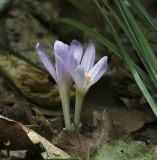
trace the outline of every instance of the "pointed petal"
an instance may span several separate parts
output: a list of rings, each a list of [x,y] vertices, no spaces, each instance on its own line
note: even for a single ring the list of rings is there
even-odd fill
[[[70,75],[71,76],[74,74],[77,67],[78,66],[76,61],[73,55],[71,54],[70,53],[67,57],[66,61],[63,59],[61,59],[63,58],[56,55],[55,56],[57,59],[56,60],[56,64],[54,65],[58,65],[58,64],[57,60],[59,59],[59,63],[61,63],[62,67],[66,69],[66,70]],[[58,68],[57,71],[58,73]]]
[[[41,44],[38,42],[36,46],[36,49],[38,54],[40,58],[40,59],[44,65],[45,67],[49,72],[56,82],[58,82],[55,69],[51,62],[50,61],[43,51]]]
[[[78,65],[77,60],[75,59],[73,54],[69,54],[67,58],[67,61],[64,61],[66,67],[70,74],[73,74],[73,71],[74,73]]]
[[[56,54],[55,58],[56,64],[56,72],[58,80],[58,84],[61,85],[63,85],[68,88],[70,87],[72,83],[72,79],[71,76],[64,65],[62,59],[58,56]]]
[[[85,83],[84,78],[85,74],[84,76],[84,70],[82,66],[80,64],[75,71],[75,72],[72,76],[74,80],[76,85],[77,85],[78,88],[83,89],[84,89],[84,81]]]
[[[81,63],[83,66],[85,70],[85,72],[87,72],[91,69],[94,64],[95,58],[95,47],[93,43],[89,43],[89,45],[87,47],[83,57]]]
[[[107,61],[108,57],[106,56],[102,58],[93,66],[93,67],[89,72],[88,74],[91,78],[91,82],[89,84],[89,88],[91,86],[99,80],[103,75],[106,71],[108,66]]]
[[[63,64],[67,70],[71,73],[75,71],[73,70],[75,70],[77,66],[77,62],[75,58],[74,59],[74,55],[70,52],[69,47],[68,45],[63,43],[63,42],[57,40],[56,42],[55,40],[54,47],[54,54],[60,57],[63,63]]]
[[[63,42],[56,40],[54,44],[54,54],[58,55],[60,57],[64,60],[66,60],[69,49],[69,46],[68,45],[63,43]]]
[[[78,64],[80,64],[80,63],[82,56],[83,52],[83,48],[80,42],[76,40],[73,40],[70,45],[70,54],[71,52],[74,56]]]

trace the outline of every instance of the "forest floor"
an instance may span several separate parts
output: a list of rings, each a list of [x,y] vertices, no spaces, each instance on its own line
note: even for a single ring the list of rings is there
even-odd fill
[[[38,41],[44,44],[45,52],[50,55],[53,42],[57,39],[64,40],[67,44],[73,39],[78,39],[86,45],[88,37],[84,34],[71,27],[61,24],[56,23],[55,19],[60,16],[69,16],[73,18],[82,19],[92,26],[98,20],[85,18],[78,13],[74,15],[76,8],[75,9],[69,1],[61,2],[46,0],[35,1],[27,0],[17,0],[13,1],[5,0],[0,5],[0,100],[0,159],[6,160],[33,159],[70,159],[70,157],[85,158],[90,158],[94,160],[147,160],[157,159],[157,122],[156,118],[138,87],[133,79],[129,78],[122,72],[121,67],[127,67],[117,56],[109,54],[107,50],[95,42],[99,59],[105,51],[109,57],[109,68],[107,74],[94,86],[89,91],[85,99],[81,120],[82,122],[82,127],[80,131],[76,131],[70,132],[63,129],[64,127],[61,104],[57,86],[52,78],[45,71],[36,53],[35,48]],[[71,106],[74,106],[74,88],[72,88],[71,95]],[[157,95],[152,95],[156,99]]]

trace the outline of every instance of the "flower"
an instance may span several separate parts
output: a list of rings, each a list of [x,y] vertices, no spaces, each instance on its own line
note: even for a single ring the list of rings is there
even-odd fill
[[[69,54],[67,57],[64,52],[64,54],[57,54],[62,60],[62,64],[63,62],[65,66],[71,75],[78,89],[84,91],[82,92],[87,92],[89,88],[99,80],[103,75],[106,71],[108,66],[107,61],[107,56],[105,56],[102,58],[94,65],[95,57],[95,47],[93,43],[89,43],[83,55],[83,48],[80,42],[73,40],[70,45],[69,48]]]
[[[55,41],[54,46],[54,48],[52,53],[54,53],[55,61],[55,62],[56,63],[52,64],[49,59],[44,52],[40,43],[38,42],[36,46],[36,49],[41,61],[44,65],[45,67],[49,72],[55,81],[58,85],[62,103],[63,113],[64,116],[65,126],[68,130],[69,129],[71,128],[69,103],[69,94],[70,88],[72,84],[72,79],[69,73],[61,61],[61,59],[56,55],[63,55],[67,56],[69,51],[69,46],[59,41]]]
[[[102,58],[94,65],[95,57],[95,47],[93,43],[89,43],[83,55],[83,48],[80,42],[73,40],[70,45],[69,48],[69,52],[67,56],[67,54],[62,52],[64,54],[56,54],[60,57],[61,61],[65,66],[71,75],[75,83],[76,87],[76,93],[75,110],[75,114],[74,121],[77,127],[78,126],[80,125],[80,117],[83,100],[85,95],[89,88],[99,80],[103,75],[106,71],[108,66],[107,61],[107,56],[105,56]],[[62,45],[64,44],[59,44]]]

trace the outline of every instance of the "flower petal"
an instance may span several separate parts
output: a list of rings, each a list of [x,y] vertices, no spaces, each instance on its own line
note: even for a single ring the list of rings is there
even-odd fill
[[[83,57],[81,63],[83,66],[85,70],[85,72],[87,72],[91,69],[94,64],[95,58],[95,47],[93,43],[89,43],[89,45],[87,47]]]
[[[82,57],[83,52],[83,48],[80,42],[76,40],[73,40],[70,45],[70,53],[74,55],[74,57],[76,60],[79,65]]]
[[[71,76],[64,65],[62,59],[58,56],[56,54],[55,58],[56,64],[56,72],[58,80],[58,84],[60,85],[64,85],[64,86],[69,88],[70,87],[72,83],[72,79]]]
[[[107,61],[108,57],[106,56],[105,56],[99,60],[93,67],[89,72],[88,74],[91,78],[91,82],[90,82],[88,87],[89,87],[96,83],[103,75],[106,71],[108,66]]]
[[[74,73],[78,65],[77,61],[74,57],[74,55],[70,54],[69,55],[66,62],[64,62],[66,67],[67,67],[67,68],[70,74],[71,73],[72,75],[73,71]]]
[[[84,70],[82,66],[80,65],[79,64],[75,71],[72,75],[72,77],[74,80],[77,87],[81,89],[84,89],[84,84],[85,80],[84,79],[85,75],[84,74]]]
[[[63,42],[56,40],[54,44],[54,54],[58,55],[60,57],[64,60],[66,61],[67,55],[69,51],[69,46],[68,45],[63,43]]]
[[[63,42],[57,40],[56,42],[55,40],[54,47],[54,54],[60,57],[62,61],[62,63],[66,68],[69,72],[69,73],[73,73],[76,69],[77,65],[78,65],[76,59],[75,59],[73,54],[70,50],[69,46],[68,45],[63,43]]]
[[[49,72],[56,82],[57,84],[58,81],[55,69],[54,67],[48,58],[43,51],[41,44],[38,42],[36,46],[36,49],[38,54],[40,58],[40,59],[46,68]]]
[[[55,55],[56,59],[56,65],[55,63],[56,67],[57,69],[58,67],[57,72],[59,72],[60,68],[59,70],[59,66],[57,66],[58,64],[57,60],[58,61],[59,58],[59,64],[62,65],[63,68],[66,69],[67,72],[72,76],[75,72],[76,69],[78,65],[76,61],[76,60],[72,54],[69,54],[67,57],[66,61],[57,55]]]

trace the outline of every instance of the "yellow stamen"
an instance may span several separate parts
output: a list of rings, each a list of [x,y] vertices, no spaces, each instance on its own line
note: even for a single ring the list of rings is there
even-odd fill
[[[86,80],[87,84],[89,84],[91,80],[91,77],[87,75],[83,78]]]

